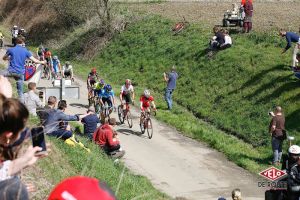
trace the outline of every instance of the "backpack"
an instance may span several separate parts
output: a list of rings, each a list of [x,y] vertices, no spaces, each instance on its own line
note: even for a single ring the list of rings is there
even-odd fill
[[[85,145],[78,140],[73,133],[73,136],[70,138],[69,138],[66,140],[65,141],[66,144],[73,147],[80,147],[84,149],[88,152],[90,153],[91,152],[89,148],[85,147]]]

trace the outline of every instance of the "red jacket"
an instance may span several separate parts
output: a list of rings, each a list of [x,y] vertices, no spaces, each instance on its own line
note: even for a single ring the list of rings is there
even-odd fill
[[[96,129],[96,130],[93,135],[93,141],[97,144],[103,147],[104,146],[114,146],[119,144],[119,141],[113,141],[114,132],[110,125],[106,124],[105,124]]]

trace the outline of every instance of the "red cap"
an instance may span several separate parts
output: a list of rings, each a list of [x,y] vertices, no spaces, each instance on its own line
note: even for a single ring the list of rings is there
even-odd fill
[[[116,198],[109,188],[108,188],[104,182],[100,182],[100,181],[94,178],[92,178],[81,176],[78,176],[74,177],[68,178],[64,180],[55,187],[48,198],[48,200],[116,200]]]

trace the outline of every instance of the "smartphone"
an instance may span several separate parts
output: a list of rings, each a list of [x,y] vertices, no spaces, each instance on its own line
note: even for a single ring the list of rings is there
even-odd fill
[[[40,155],[46,153],[47,149],[46,150],[46,145],[44,132],[44,128],[42,127],[36,127],[31,129],[32,142],[33,146],[34,147],[38,146],[42,148],[42,150],[38,152],[37,151],[37,155]]]

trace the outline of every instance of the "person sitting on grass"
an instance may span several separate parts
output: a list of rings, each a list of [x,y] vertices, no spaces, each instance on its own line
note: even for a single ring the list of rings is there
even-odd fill
[[[29,82],[28,85],[28,92],[24,94],[24,102],[26,106],[30,113],[31,114],[34,116],[37,116],[36,109],[43,106],[43,104],[39,98],[39,96],[35,93],[36,91],[36,83],[32,82]]]
[[[232,45],[232,40],[229,34],[228,30],[224,30],[224,38],[225,40],[224,44],[220,45],[220,50],[224,50],[231,47]]]
[[[111,155],[115,152],[120,152],[121,154],[117,156],[119,157],[122,157],[125,153],[125,152],[121,150],[120,142],[118,136],[117,132],[113,129],[113,126],[116,125],[116,120],[113,118],[111,118],[108,123],[106,123],[101,126],[94,132],[93,136],[93,140],[96,144],[100,146],[100,147],[107,155]]]
[[[293,68],[294,73],[297,78],[300,79],[300,67],[298,65],[300,64],[298,64],[300,60],[300,53],[297,53],[296,57],[297,61],[296,64],[297,62],[297,66]]]
[[[11,98],[7,98],[0,94],[0,153],[1,160],[0,163],[0,195],[1,199],[13,200],[18,199],[26,200],[30,198],[26,187],[17,176],[21,171],[27,167],[34,165],[39,158],[36,154],[37,152],[43,149],[40,147],[34,147],[30,145],[27,149],[25,153],[17,157],[18,152],[19,148],[10,148],[19,138],[21,133],[25,127],[29,117],[29,113],[26,107],[21,102],[16,99]]]
[[[87,113],[89,114],[89,115],[85,117],[80,121],[83,123],[84,127],[84,133],[88,138],[92,140],[93,136],[93,134],[97,128],[97,125],[100,124],[100,121],[98,117],[95,113],[95,108],[91,106],[88,109]]]
[[[65,140],[71,137],[72,137],[72,133],[70,125],[69,125],[64,122],[73,121],[78,121],[90,114],[82,115],[67,115],[64,113],[66,108],[67,108],[67,102],[64,100],[60,100],[58,103],[58,109],[50,109],[47,113],[47,117],[44,123],[45,129],[45,133],[49,135],[49,136],[53,136]]]
[[[223,29],[218,28],[220,27],[215,26],[213,29],[213,33],[215,34],[210,42],[210,47],[209,49],[213,51],[215,51],[219,49],[221,45],[223,45],[225,42],[225,37]]]

